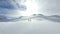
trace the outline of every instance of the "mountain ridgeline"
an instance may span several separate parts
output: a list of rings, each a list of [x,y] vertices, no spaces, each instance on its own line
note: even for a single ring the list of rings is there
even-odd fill
[[[1,15],[0,16],[0,22],[8,22],[12,21],[10,22],[17,21],[22,21],[30,19],[33,20],[31,19],[41,20],[41,19],[42,17],[43,19],[42,20],[46,19],[44,20],[47,20],[55,22],[60,22],[60,16],[59,15],[55,15],[47,16],[40,14],[33,14],[33,15],[29,17],[27,16],[21,16],[17,18],[13,18]]]

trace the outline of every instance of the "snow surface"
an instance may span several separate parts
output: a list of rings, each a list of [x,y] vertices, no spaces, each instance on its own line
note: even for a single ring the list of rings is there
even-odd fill
[[[0,22],[0,34],[60,34],[60,23],[59,22],[55,22],[44,19],[42,20],[37,20],[33,19],[30,21],[27,20],[15,22]]]

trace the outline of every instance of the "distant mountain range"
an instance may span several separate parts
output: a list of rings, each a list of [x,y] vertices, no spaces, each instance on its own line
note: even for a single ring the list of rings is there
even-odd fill
[[[60,22],[60,16],[58,15],[56,15],[46,16],[42,14],[32,14],[34,15],[27,17],[29,16],[21,16],[17,18],[12,18],[5,16],[0,15],[0,22],[8,22],[12,21],[10,22],[15,21],[21,21],[31,19],[42,20],[40,19],[44,20],[43,19],[52,21],[56,22]]]

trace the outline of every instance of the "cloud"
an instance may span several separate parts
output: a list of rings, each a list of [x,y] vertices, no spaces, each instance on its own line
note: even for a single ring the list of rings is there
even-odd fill
[[[15,18],[15,17],[19,17],[20,16],[20,12],[24,11],[27,9],[25,5],[20,3],[21,2],[20,0],[17,1],[16,0],[0,0],[0,15],[3,15],[4,16],[5,15],[6,17],[14,17]],[[19,2],[18,1],[19,1]]]
[[[14,9],[25,10],[26,8],[26,6],[20,3],[21,1],[19,3],[15,0],[0,0],[0,8],[7,9]]]
[[[14,7],[11,3],[10,0],[0,0],[0,8],[1,8],[5,9],[3,8],[8,9],[14,9]]]
[[[38,2],[39,8],[40,6],[39,12],[40,14],[49,15],[60,15],[60,1],[59,3],[60,0],[37,0]]]

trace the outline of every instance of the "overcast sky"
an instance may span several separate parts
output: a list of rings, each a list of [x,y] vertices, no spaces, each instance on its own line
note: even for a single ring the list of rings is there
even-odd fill
[[[38,3],[40,7],[39,6],[40,10],[39,12],[42,13],[46,15],[50,15],[53,14],[51,15],[55,14],[60,15],[60,0],[38,0]]]

